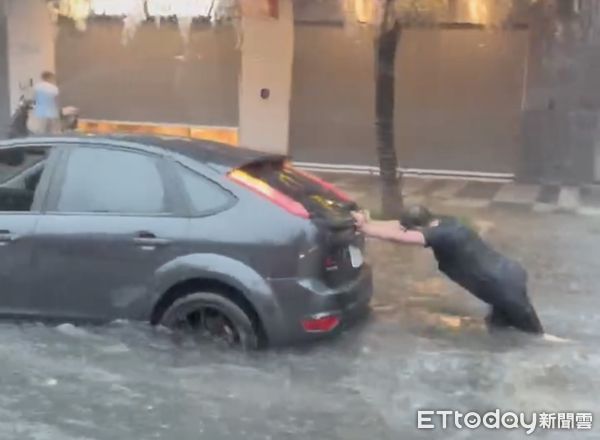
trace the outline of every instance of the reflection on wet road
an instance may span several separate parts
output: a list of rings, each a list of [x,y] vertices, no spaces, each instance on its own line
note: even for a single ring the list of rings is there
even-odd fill
[[[600,384],[595,379],[600,363],[600,318],[597,314],[598,299],[593,292],[598,263],[590,257],[597,248],[595,229],[571,219],[568,229],[544,220],[530,220],[525,244],[514,239],[520,232],[519,217],[514,217],[490,238],[521,259],[530,269],[533,300],[547,329],[554,334],[576,340],[571,344],[551,344],[515,334],[489,336],[480,326],[485,307],[436,276],[429,255],[419,250],[401,250],[378,244],[371,245],[370,257],[377,266],[377,295],[372,320],[332,341],[310,347],[245,355],[225,352],[209,347],[175,347],[167,335],[138,324],[116,323],[104,328],[50,327],[33,324],[0,324],[0,439],[69,440],[156,439],[182,440],[211,439],[446,439],[526,439],[522,430],[477,432],[466,430],[416,431],[416,409],[431,409],[537,411],[588,411],[600,418]],[[598,439],[597,427],[590,431],[539,431],[530,438],[559,439]]]

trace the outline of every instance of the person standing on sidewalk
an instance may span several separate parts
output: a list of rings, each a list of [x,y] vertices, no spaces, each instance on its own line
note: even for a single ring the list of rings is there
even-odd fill
[[[452,280],[478,298],[491,306],[491,311],[486,320],[489,329],[512,328],[531,334],[544,335],[544,330],[535,310],[530,301],[527,292],[527,273],[521,265],[497,252],[481,239],[478,234],[454,218],[434,215],[427,208],[420,206],[413,206],[403,210],[399,221],[371,221],[365,213],[353,213],[354,218],[359,229],[367,236],[402,244],[417,245],[431,248],[438,263],[439,270]]]
[[[34,86],[34,102],[32,131],[35,134],[55,134],[61,132],[60,109],[58,100],[59,94],[59,89],[56,83],[56,78],[53,72],[46,71],[41,74],[41,81]]]

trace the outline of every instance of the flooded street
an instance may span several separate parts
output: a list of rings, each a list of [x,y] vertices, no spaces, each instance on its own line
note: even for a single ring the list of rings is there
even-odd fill
[[[531,296],[548,333],[575,340],[566,344],[537,341],[521,335],[488,335],[480,325],[486,307],[437,276],[430,254],[419,249],[400,249],[372,242],[369,256],[376,267],[376,294],[372,320],[334,340],[308,347],[244,355],[211,348],[174,347],[167,335],[140,324],[117,322],[101,328],[79,328],[68,324],[52,327],[36,324],[2,324],[0,334],[0,383],[0,438],[8,440],[197,439],[393,439],[470,439],[481,438],[516,439],[527,438],[523,430],[482,431],[460,430],[417,431],[416,409],[489,410],[555,412],[568,411],[600,413],[598,371],[600,365],[599,300],[594,291],[599,262],[591,257],[597,248],[600,230],[592,220],[570,216],[485,212],[481,218],[496,226],[485,234],[503,250],[523,261],[530,271]],[[596,425],[591,431],[537,431],[532,438],[563,439],[590,439],[599,437]]]
[[[55,316],[145,317],[153,304],[155,322],[193,322],[253,341],[252,329],[283,336],[288,332],[254,325],[245,302],[236,304],[238,285],[248,287],[258,315],[295,316],[295,328],[338,324],[329,294],[361,270],[347,201],[353,199],[376,215],[413,202],[469,222],[502,253],[519,261],[528,271],[529,296],[546,331],[562,343],[509,332],[489,334],[484,325],[487,306],[441,276],[430,251],[370,241],[366,258],[373,267],[375,291],[369,320],[335,337],[309,346],[240,353],[205,344],[175,344],[170,333],[139,322],[117,321],[100,327],[0,321],[0,440],[441,440],[600,439],[600,130],[600,0],[0,0],[0,163],[0,255],[0,285],[6,310]],[[523,413],[527,419],[542,413],[587,413],[595,419],[590,430],[535,429],[441,429],[417,430],[418,410],[497,411]],[[323,182],[295,173],[287,164],[288,156],[302,170],[315,172],[349,194],[348,199]],[[269,276],[282,282],[276,293],[291,305],[280,314],[270,301]],[[348,311],[361,305],[358,287],[353,298],[342,298]],[[342,259],[336,243],[341,239],[352,255]],[[150,284],[165,301],[147,301]],[[472,285],[490,281],[473,269]],[[324,275],[318,283],[308,277],[315,267]],[[60,132],[67,138],[31,139]],[[186,142],[166,142],[168,136],[184,137]],[[194,296],[198,283],[207,291]]]

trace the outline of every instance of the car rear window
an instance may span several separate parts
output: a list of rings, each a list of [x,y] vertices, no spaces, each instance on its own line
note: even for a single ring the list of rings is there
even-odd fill
[[[180,165],[178,170],[190,201],[193,212],[200,215],[216,212],[224,208],[232,202],[232,196],[221,187],[199,174],[185,167]]]
[[[313,214],[339,215],[348,216],[350,211],[350,207],[347,201],[342,199],[332,191],[311,178],[304,172],[283,161],[265,161],[244,167],[243,170],[254,177],[261,180],[282,193],[303,205],[307,210]]]

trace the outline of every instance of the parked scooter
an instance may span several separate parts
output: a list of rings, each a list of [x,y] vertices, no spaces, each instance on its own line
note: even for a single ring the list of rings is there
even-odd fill
[[[29,114],[33,107],[33,101],[22,96],[21,96],[19,101],[19,105],[13,114],[11,120],[8,136],[10,138],[27,137],[30,133],[28,126]]]
[[[12,116],[9,131],[9,138],[27,137],[33,134],[29,127],[29,116],[34,106],[34,101],[21,96],[19,102],[19,104]],[[61,109],[60,119],[61,121],[61,131],[73,131],[77,129],[79,117],[79,110],[75,107],[69,106]]]

